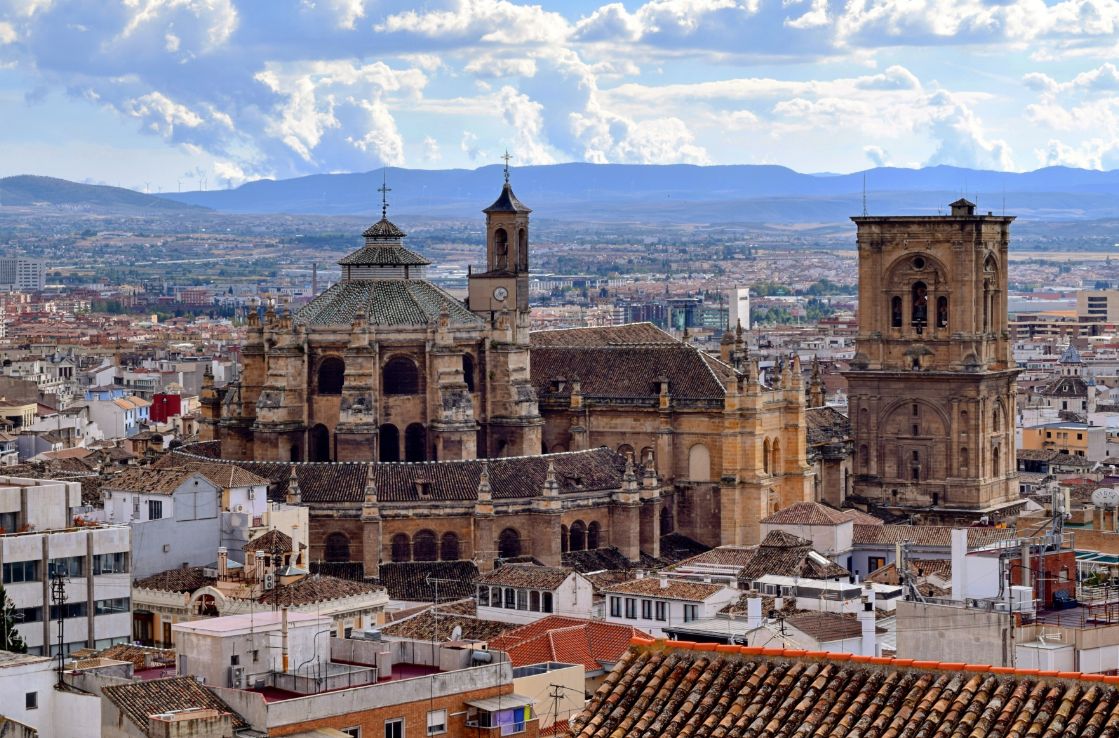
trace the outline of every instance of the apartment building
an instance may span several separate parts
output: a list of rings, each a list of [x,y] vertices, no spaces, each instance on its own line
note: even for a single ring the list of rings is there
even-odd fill
[[[61,620],[63,651],[67,653],[80,648],[101,648],[129,640],[131,629],[130,568],[130,531],[127,526],[97,525],[74,526],[76,508],[81,505],[81,491],[79,483],[0,476],[0,566],[4,588],[17,610],[18,629],[31,654],[57,654],[59,647],[59,629]],[[61,579],[66,600],[58,601],[52,594],[52,575]]]

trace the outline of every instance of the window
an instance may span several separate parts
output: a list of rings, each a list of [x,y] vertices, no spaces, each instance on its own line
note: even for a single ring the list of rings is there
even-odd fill
[[[896,296],[891,299],[891,327],[900,328],[903,320],[902,313],[902,299],[900,296]]]
[[[504,591],[504,605],[505,609],[516,609],[515,598],[516,600],[516,591],[511,588],[506,588]]]
[[[644,598],[641,602],[641,610],[643,619],[648,620],[652,618],[652,602],[649,600],[644,600]]]
[[[62,605],[52,605],[50,608],[50,616],[52,620],[56,620],[61,616],[66,619],[84,617],[88,617],[88,603],[84,602],[76,602],[72,603],[66,603]]]
[[[344,728],[341,732],[353,738],[361,738],[361,727],[357,726],[354,727]]]
[[[387,720],[384,725],[384,734],[385,738],[404,738],[404,718],[396,718],[398,719]]]
[[[9,512],[5,513],[0,513],[0,533],[9,533],[16,532],[19,526],[18,519],[18,512]]]
[[[118,598],[99,600],[95,601],[95,615],[101,615],[117,613],[126,613],[130,611],[130,601],[128,597]]]
[[[625,617],[628,619],[636,619],[636,600],[633,598],[625,598]]]
[[[534,590],[529,593],[529,610],[533,612],[540,612],[540,592]]]
[[[485,586],[478,587],[478,604],[481,606],[489,606],[489,588]]]
[[[233,654],[230,658],[230,666],[240,666],[240,658],[238,654]]]
[[[4,584],[40,581],[39,568],[39,561],[23,561],[3,564],[3,572],[2,576]]]
[[[435,735],[445,733],[447,729],[447,710],[441,709],[427,712],[427,735]]]
[[[112,553],[98,554],[93,556],[93,575],[116,573],[127,573],[127,552]]]
[[[163,518],[162,510],[162,501],[158,500],[148,500],[148,520],[158,520]]]
[[[698,619],[698,605],[689,605],[685,604],[683,609],[685,622],[691,622]]]
[[[870,556],[868,559],[868,574],[877,570],[885,565],[885,558],[880,556]]]
[[[621,598],[613,595],[610,599],[610,613],[611,617],[621,617]]]
[[[318,395],[340,395],[344,384],[345,364],[343,360],[337,357],[326,357],[320,365],[318,372]]]
[[[16,610],[16,620],[18,624],[23,624],[42,621],[43,611],[43,607],[29,607]]]
[[[528,609],[528,594],[527,590],[521,589],[516,590],[517,608],[519,610],[524,611]]]
[[[332,532],[325,538],[324,552],[325,560],[329,562],[348,562],[350,559],[350,544],[349,539],[344,533],[338,532]]]
[[[50,574],[65,576],[73,578],[84,576],[84,557],[79,556],[71,557],[50,560]]]
[[[546,613],[553,613],[553,596],[551,592],[544,592],[542,596],[542,610]]]
[[[667,620],[666,611],[666,603],[662,601],[657,601],[655,604],[655,615],[657,621],[665,622]]]
[[[385,366],[382,373],[382,390],[384,395],[415,395],[420,393],[419,373],[416,365],[411,359],[403,357],[397,357],[388,362]]]
[[[33,710],[38,709],[37,692],[27,692],[25,695],[25,710]]]

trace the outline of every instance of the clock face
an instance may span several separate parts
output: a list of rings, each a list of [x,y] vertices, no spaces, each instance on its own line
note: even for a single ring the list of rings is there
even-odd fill
[[[498,301],[504,301],[508,296],[508,290],[504,287],[497,287],[493,292],[494,298]]]

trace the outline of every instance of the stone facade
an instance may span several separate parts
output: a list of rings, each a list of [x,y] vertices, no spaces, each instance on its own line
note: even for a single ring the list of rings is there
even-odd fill
[[[471,272],[466,304],[423,279],[427,260],[403,246],[404,234],[384,217],[364,233],[365,245],[342,260],[342,280],[293,314],[251,315],[240,381],[218,389],[207,376],[202,392],[201,444],[174,452],[181,459],[216,458],[237,462],[270,480],[270,496],[311,508],[310,561],[361,562],[369,573],[381,562],[474,559],[484,571],[496,560],[528,554],[552,566],[568,551],[614,546],[630,561],[660,554],[660,536],[674,531],[710,545],[757,543],[760,520],[776,509],[812,498],[813,472],[807,461],[804,381],[796,358],[781,363],[765,376],[747,353],[741,332],[727,336],[723,357],[711,356],[647,324],[529,334],[528,282],[530,210],[517,200],[507,180],[497,200],[486,210],[486,270]]]
[[[1011,217],[976,215],[974,205],[962,199],[952,204],[950,216],[857,217],[859,260],[859,329],[856,354],[847,373],[854,454],[853,496],[898,513],[915,514],[925,522],[965,522],[1009,516],[1018,510],[1013,415],[1018,371],[1013,363],[1007,325],[1007,258]]]

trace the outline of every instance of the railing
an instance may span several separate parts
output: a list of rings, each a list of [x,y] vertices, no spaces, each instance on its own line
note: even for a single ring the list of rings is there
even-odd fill
[[[272,684],[275,688],[303,695],[316,694],[323,692],[369,685],[377,682],[377,669],[373,667],[353,667],[331,664],[326,671],[314,664],[292,672],[282,673],[277,672],[272,674]]]

